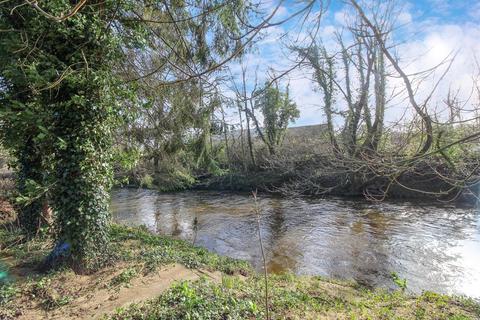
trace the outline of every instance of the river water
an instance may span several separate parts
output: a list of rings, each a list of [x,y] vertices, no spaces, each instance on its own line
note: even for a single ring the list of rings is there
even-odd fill
[[[417,293],[423,290],[430,290],[443,293],[466,295],[480,299],[480,210],[431,203],[393,202],[371,203],[358,199],[314,199],[310,198],[288,199],[259,194],[260,220],[262,238],[267,257],[267,267],[270,273],[291,272],[354,280],[366,286],[394,288],[390,274],[394,271],[402,278],[406,278],[408,290]],[[155,232],[191,241],[195,238],[195,244],[209,249],[219,254],[250,261],[257,270],[261,270],[262,263],[257,231],[256,217],[253,211],[254,204],[249,194],[194,191],[166,194],[150,190],[118,189],[112,193],[112,211],[115,222],[131,225],[144,225]],[[195,216],[198,222],[196,237],[193,228]]]

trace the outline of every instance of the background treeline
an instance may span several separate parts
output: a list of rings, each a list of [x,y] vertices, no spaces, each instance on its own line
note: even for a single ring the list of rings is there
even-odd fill
[[[272,70],[266,75],[259,75],[257,69],[241,59],[234,68],[220,71],[205,81],[193,82],[156,90],[156,78],[143,81],[138,91],[149,106],[136,111],[135,121],[129,123],[117,134],[117,147],[120,155],[129,159],[128,166],[117,165],[117,176],[120,183],[138,185],[169,191],[191,188],[205,188],[243,190],[262,189],[287,195],[310,194],[361,195],[373,200],[381,200],[387,197],[430,197],[453,200],[466,196],[474,200],[478,189],[479,170],[480,94],[477,77],[472,78],[471,89],[473,93],[467,101],[454,90],[443,92],[438,89],[455,59],[454,55],[446,56],[444,61],[433,69],[408,76],[399,63],[397,45],[394,40],[396,5],[391,1],[366,13],[354,2],[351,7],[349,27],[335,30],[335,45],[324,46],[327,40],[313,34],[304,46],[290,45],[286,47],[296,59],[294,68],[302,70],[310,79],[318,95],[319,112],[316,119],[318,126],[286,128],[299,118],[300,101],[293,101],[290,95],[287,74],[278,75]],[[390,108],[401,109],[405,116],[395,122],[386,118]],[[419,92],[417,84],[422,81],[432,81],[431,91]],[[429,77],[433,71],[442,75],[436,79]],[[267,79],[261,84],[258,78]]]

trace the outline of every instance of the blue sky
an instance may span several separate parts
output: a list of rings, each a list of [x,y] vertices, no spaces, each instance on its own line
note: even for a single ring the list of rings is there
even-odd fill
[[[419,11],[418,18],[425,17],[435,18],[444,20],[445,22],[456,23],[462,23],[468,20],[472,22],[478,22],[480,15],[480,2],[473,0],[421,0],[412,2],[413,8]]]
[[[478,53],[480,61],[480,1],[468,0],[433,0],[403,1],[397,0],[397,28],[393,38],[397,45],[395,52],[403,69],[409,73],[415,73],[432,67],[457,51],[457,55],[448,74],[438,87],[429,106],[431,113],[440,112],[442,102],[449,88],[459,91],[459,96],[466,101],[471,93],[475,68],[474,55]],[[256,49],[244,57],[244,63],[248,66],[247,79],[251,84],[257,76],[261,83],[265,78],[268,69],[273,68],[278,73],[292,66],[292,54],[285,48],[284,44],[291,44],[306,31],[298,27],[298,21],[292,21],[286,24],[268,29]],[[304,125],[324,123],[321,113],[321,96],[311,79],[311,72],[307,70],[295,70],[284,79],[284,83],[290,83],[291,94],[299,107],[301,115],[294,125]],[[349,8],[344,1],[332,0],[321,21],[319,36],[325,45],[335,51],[334,32],[340,30],[349,16]],[[409,106],[400,98],[392,102],[387,111],[387,121],[395,122],[408,112]],[[430,76],[417,84],[419,100],[431,90],[441,74],[441,67],[437,72],[429,75]],[[301,4],[297,1],[290,0],[283,3],[277,14],[276,19],[282,19],[292,13]],[[398,78],[394,76],[388,81],[392,87],[402,86]],[[267,11],[275,7],[279,1],[272,0],[265,3]],[[233,73],[239,73],[239,64],[231,66]],[[370,5],[372,0],[363,0],[363,4]],[[341,110],[341,100],[338,106]]]

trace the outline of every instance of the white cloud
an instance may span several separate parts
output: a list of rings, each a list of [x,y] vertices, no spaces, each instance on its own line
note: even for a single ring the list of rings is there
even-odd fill
[[[275,14],[275,17],[278,18],[283,18],[287,17],[289,12],[288,11],[287,7],[283,6],[280,6],[277,10]]]
[[[412,19],[412,15],[409,12],[403,11],[402,12],[398,14],[397,18],[397,22],[401,25],[403,25],[411,23],[413,18]]]
[[[343,26],[347,26],[348,22],[348,11],[344,9],[337,11],[334,14],[334,20],[338,25]]]
[[[419,38],[413,41],[407,42],[400,46],[397,51],[401,54],[401,64],[407,73],[412,74],[431,69],[445,61],[446,58],[451,57],[456,53],[456,57],[452,63],[450,69],[436,90],[429,105],[429,109],[432,113],[436,107],[442,104],[442,102],[446,97],[449,89],[458,91],[460,100],[465,100],[469,99],[473,83],[472,78],[475,69],[474,56],[476,52],[480,52],[480,25],[467,24],[463,25],[456,25],[452,24],[442,25],[433,25],[423,32]],[[449,62],[448,60],[426,79],[421,82],[417,81],[418,87],[418,100],[421,101],[429,94],[448,66]],[[400,79],[393,81],[401,85]],[[410,77],[418,80],[419,77]]]
[[[474,53],[480,53],[480,25],[469,22],[455,23],[445,23],[438,19],[419,15],[414,6],[407,3],[397,15],[397,24],[404,27],[397,30],[396,40],[399,44],[395,51],[400,55],[400,64],[408,74],[415,74],[423,70],[427,70],[441,63],[449,54],[457,52],[457,56],[448,74],[438,87],[429,107],[431,112],[441,105],[446,96],[449,89],[459,90],[459,97],[465,100],[470,96],[474,66]],[[289,38],[294,40],[299,33],[294,30],[288,30],[287,26],[278,27],[267,29],[265,37],[259,44],[258,52],[248,53],[244,60],[249,67],[247,74],[247,80],[253,84],[257,68],[259,84],[266,80],[266,71],[270,68],[282,71],[292,66],[293,55],[282,47],[282,41],[286,42],[284,35],[287,29]],[[325,122],[321,111],[322,105],[322,95],[314,90],[315,85],[311,80],[311,73],[307,70],[294,70],[285,81],[289,80],[292,99],[296,101],[301,111],[301,117],[295,125],[315,124]],[[324,21],[319,33],[325,46],[334,53],[338,49],[335,43],[335,31],[346,25],[349,18],[348,11],[344,9],[328,13],[328,19]],[[404,93],[392,101],[387,112],[387,121],[395,122],[407,112],[412,112]],[[416,87],[418,85],[418,100],[422,101],[431,90],[448,64],[444,64],[437,72],[431,74],[423,82],[415,81],[415,77],[411,76]],[[389,77],[389,88],[397,87],[396,92],[405,86],[394,70],[390,67],[393,77]],[[445,0],[433,0],[440,11],[444,9],[450,4]],[[469,11],[471,16],[480,15],[480,2]],[[239,70],[239,66],[232,65],[235,74]],[[339,96],[338,102],[341,108],[342,103]]]
[[[283,5],[279,5],[278,1],[265,1],[261,3],[260,10],[261,10],[266,13],[266,16],[270,16],[275,10],[274,18],[273,16],[273,22],[283,19],[287,17],[289,13],[289,11],[287,7]]]

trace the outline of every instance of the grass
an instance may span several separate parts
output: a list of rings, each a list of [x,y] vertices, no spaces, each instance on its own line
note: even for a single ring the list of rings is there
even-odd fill
[[[144,271],[154,271],[160,266],[173,263],[179,263],[191,269],[200,268],[204,268],[213,271],[220,271],[227,274],[231,274],[238,273],[243,275],[247,275],[253,271],[247,262],[217,255],[201,247],[196,247],[185,241],[177,240],[164,236],[154,235],[144,228],[130,228],[117,225],[112,225],[111,230],[111,236],[113,245],[116,252],[120,255],[123,260],[128,261],[139,262],[142,266]]]
[[[27,306],[40,309],[43,315],[49,315],[53,312],[63,312],[72,306],[80,296],[87,296],[100,288],[111,290],[121,295],[121,289],[130,286],[137,278],[160,270],[162,266],[174,263],[183,264],[189,268],[216,271],[221,271],[223,275],[218,281],[206,278],[193,281],[179,281],[165,292],[154,299],[124,307],[104,318],[113,320],[125,319],[265,319],[264,290],[264,277],[255,273],[246,262],[220,256],[186,242],[152,234],[142,228],[131,228],[113,225],[111,229],[112,247],[117,254],[112,266],[91,276],[88,282],[68,269],[61,269],[45,274],[38,274],[32,269],[17,279],[0,285],[0,319],[15,319],[22,314]],[[354,283],[311,276],[286,275],[269,275],[269,308],[272,319],[432,319],[459,320],[480,318],[480,306],[473,300],[462,297],[454,297],[428,292],[415,296],[405,293],[401,290],[391,292],[380,290],[368,290]],[[5,259],[11,267],[9,272],[14,273],[35,266],[49,251],[54,243],[45,235],[27,242],[17,232],[0,227],[0,258]]]
[[[220,271],[225,274],[249,275],[253,272],[248,263],[243,261],[217,255],[205,249],[193,246],[186,242],[165,237],[153,235],[143,228],[129,228],[112,224],[110,232],[112,249],[115,253],[112,265],[90,276],[88,282],[79,284],[74,282],[82,277],[74,274],[72,270],[61,268],[45,274],[38,273],[35,269],[48,254],[52,248],[54,244],[47,232],[41,233],[37,238],[28,241],[13,227],[0,226],[0,273],[7,276],[0,280],[0,319],[15,319],[27,308],[40,309],[44,312],[49,312],[61,308],[68,308],[69,303],[77,297],[88,295],[88,291],[94,292],[104,288],[117,292],[123,287],[128,287],[134,278],[141,277],[158,271],[160,267],[176,263],[181,264],[191,269],[200,269],[210,271]]]
[[[269,278],[271,297],[269,304],[272,319],[431,319],[442,320],[477,319],[480,315],[478,307],[473,301],[426,292],[418,296],[410,296],[401,292],[371,291],[359,288],[354,284],[328,280],[318,277],[301,277],[290,275],[276,275]],[[110,320],[171,319],[265,319],[266,315],[263,305],[263,279],[257,275],[244,280],[226,275],[220,283],[213,283],[203,279],[193,282],[181,282],[159,297],[146,303],[118,310],[116,314],[105,318]]]

